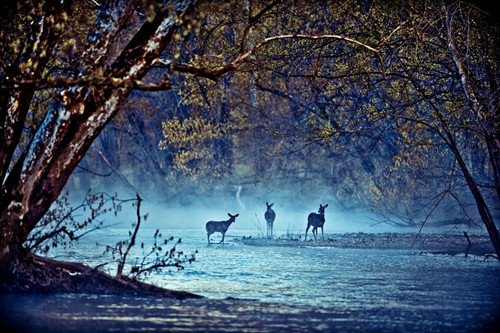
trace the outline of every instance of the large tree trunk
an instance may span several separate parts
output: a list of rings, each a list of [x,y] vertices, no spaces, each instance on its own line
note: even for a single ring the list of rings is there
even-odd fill
[[[478,186],[473,177],[470,173],[464,161],[461,157],[457,150],[452,148],[453,151],[461,169],[463,175],[466,180],[470,190],[476,202],[476,204],[480,217],[488,232],[490,239],[495,250],[498,258],[500,259],[500,234],[495,224],[494,220],[484,199]]]
[[[95,30],[89,37],[82,57],[83,67],[80,78],[87,78],[85,82],[81,81],[79,85],[61,88],[38,130],[26,153],[16,161],[9,173],[5,173],[5,179],[0,196],[0,267],[4,267],[17,256],[29,234],[57,198],[74,169],[84,156],[88,148],[108,122],[116,115],[132,90],[139,85],[154,61],[171,41],[187,12],[191,10],[192,0],[187,5],[183,3],[176,7],[177,16],[164,7],[157,11],[154,16],[146,20],[114,62],[109,63],[110,44],[120,31],[120,19],[130,5],[130,1],[114,0],[101,8],[94,24]],[[18,126],[22,128],[29,103],[20,103],[19,98],[30,98],[29,93],[12,90],[11,95],[1,99],[9,104],[2,106],[1,114],[7,119],[15,120],[17,124],[7,124],[8,128]],[[12,151],[11,146],[16,146],[18,141],[1,147],[2,172],[11,164]],[[59,2],[54,2],[50,8],[61,15],[65,10]],[[30,62],[34,62],[41,59],[30,58]],[[53,33],[52,40],[58,37]],[[97,81],[106,83],[97,85]],[[14,142],[15,136],[10,135]]]

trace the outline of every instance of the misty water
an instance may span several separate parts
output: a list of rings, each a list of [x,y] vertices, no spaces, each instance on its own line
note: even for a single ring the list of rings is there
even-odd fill
[[[321,313],[322,326],[315,327],[319,331],[337,329],[359,331],[456,331],[468,332],[494,327],[500,313],[500,265],[494,261],[472,256],[465,258],[461,256],[418,254],[408,250],[374,249],[357,249],[309,246],[301,240],[294,246],[274,246],[272,242],[263,246],[245,246],[241,240],[243,236],[259,236],[255,230],[228,230],[225,244],[207,244],[206,235],[203,229],[177,229],[165,228],[160,230],[164,236],[172,236],[183,239],[177,249],[189,255],[197,250],[195,263],[187,264],[181,272],[175,269],[150,275],[145,281],[167,288],[186,291],[201,295],[213,300],[237,299],[264,302],[253,311],[263,311],[269,316],[269,303],[285,307],[284,313],[291,315],[304,311],[303,318],[296,330],[313,329],[308,320]],[[54,250],[51,255],[57,259],[84,262],[92,267],[107,262],[103,269],[113,275],[116,265],[108,255],[103,254],[104,246],[127,238],[128,230],[116,228],[96,231],[73,248]],[[162,303],[158,305],[159,300],[135,300],[132,304],[158,304],[152,307],[166,312],[182,306],[206,309],[207,302],[201,299],[181,304]],[[142,229],[137,244],[144,242],[146,250],[150,245],[155,229]],[[116,309],[118,303],[122,304],[125,300],[117,298],[113,301],[108,298],[102,298],[108,305],[99,304],[100,311],[111,308]],[[73,295],[63,301],[77,304],[64,307],[77,309],[82,296]],[[140,246],[136,246],[129,260],[130,264],[136,263],[141,254]],[[141,322],[141,328],[160,329],[163,325]],[[221,239],[220,234],[213,234],[212,241],[217,242]],[[145,318],[153,315],[143,308]],[[36,306],[30,305],[30,311],[36,311]],[[85,299],[84,304],[88,306],[89,300]],[[232,321],[237,320],[233,312]]]

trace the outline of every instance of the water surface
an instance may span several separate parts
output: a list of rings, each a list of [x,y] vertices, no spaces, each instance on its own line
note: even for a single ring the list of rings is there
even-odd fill
[[[145,280],[167,288],[187,291],[205,296],[211,299],[182,301],[85,295],[62,295],[45,298],[19,298],[14,302],[17,313],[25,324],[31,317],[34,323],[46,323],[49,327],[64,322],[67,327],[79,328],[101,322],[99,327],[106,331],[125,327],[158,330],[166,328],[180,330],[185,328],[218,331],[223,328],[231,331],[284,329],[329,331],[338,329],[344,331],[449,331],[458,332],[483,331],[494,328],[500,315],[500,263],[476,257],[437,255],[416,255],[407,250],[373,249],[356,249],[307,246],[304,242],[292,247],[243,245],[238,239],[249,232],[228,232],[225,244],[207,244],[206,235],[200,230],[162,230],[163,234],[182,238],[182,243],[176,248],[190,254],[197,250],[196,261],[181,271],[173,270],[153,274]],[[74,249],[58,250],[52,254],[58,259],[82,261],[92,265],[109,262],[105,267],[112,273],[115,265],[97,244],[115,243],[128,232],[122,229],[100,231]],[[145,229],[139,242],[145,242],[146,248],[153,231]],[[140,254],[139,247],[129,258],[133,264]],[[233,298],[244,301],[234,303]],[[4,308],[7,301],[3,298]]]

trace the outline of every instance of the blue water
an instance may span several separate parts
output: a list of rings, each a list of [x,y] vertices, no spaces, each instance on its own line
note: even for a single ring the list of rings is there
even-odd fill
[[[304,244],[293,247],[265,246],[246,246],[239,241],[242,236],[251,235],[251,231],[227,232],[225,244],[219,244],[220,237],[217,233],[212,236],[212,245],[207,245],[206,234],[201,230],[183,230],[163,229],[163,236],[173,236],[182,240],[177,249],[189,255],[197,251],[193,264],[186,264],[184,270],[171,269],[160,273],[155,273],[142,280],[167,288],[186,291],[214,298],[230,297],[302,305],[364,307],[375,305],[421,307],[444,306],[440,302],[444,297],[448,298],[446,306],[459,307],[500,302],[500,265],[494,261],[485,261],[481,258],[471,257],[436,255],[415,255],[406,250],[368,249],[353,249],[326,247],[309,247]],[[109,256],[103,255],[104,247],[97,245],[113,244],[122,239],[126,239],[128,231],[123,228],[95,232],[90,238],[80,242],[79,248],[60,250],[52,255],[58,259],[83,261],[91,266],[110,262],[103,268],[113,275],[116,265]],[[137,263],[142,254],[139,243],[145,243],[145,249],[149,248],[154,230],[144,229],[139,236],[137,245],[129,257],[128,263]],[[130,270],[128,265],[124,271]]]
[[[345,320],[389,323],[385,327],[425,330],[452,331],[473,331],[489,325],[500,316],[500,264],[492,260],[486,261],[478,257],[471,257],[439,255],[417,255],[405,250],[367,249],[353,249],[326,247],[311,247],[301,243],[292,247],[243,245],[239,238],[252,234],[244,231],[227,232],[225,244],[207,244],[206,235],[202,230],[183,230],[163,229],[161,234],[183,239],[177,248],[188,255],[197,251],[196,260],[180,271],[173,269],[153,274],[142,280],[167,288],[187,291],[215,299],[233,298],[290,305],[304,309],[308,308],[347,314]],[[96,232],[73,249],[58,249],[51,254],[55,259],[78,261],[94,266],[108,262],[103,268],[113,275],[116,266],[111,257],[103,252],[105,244],[112,244],[127,237],[128,230],[123,229],[109,229]],[[154,230],[143,229],[137,244],[144,242],[146,250],[150,244]],[[129,263],[136,263],[141,254],[139,244],[129,258]],[[220,236],[214,235],[212,241],[220,241]]]

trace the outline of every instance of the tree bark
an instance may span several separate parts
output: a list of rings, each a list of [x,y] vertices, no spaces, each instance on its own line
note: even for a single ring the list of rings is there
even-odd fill
[[[61,1],[59,5],[57,1],[45,1],[43,9],[46,14],[37,22],[33,22],[28,34],[25,37],[25,46],[14,62],[7,69],[5,75],[15,81],[32,80],[39,80],[61,33],[60,29],[56,27],[56,22],[65,23],[65,21],[62,14],[67,11],[69,6],[67,1]],[[24,129],[24,124],[35,90],[31,87],[27,89],[14,91],[9,94],[0,93],[0,136],[2,144],[0,147],[0,180],[4,180],[16,149]],[[0,206],[1,210],[6,202],[2,200]]]
[[[125,12],[129,2],[124,0],[117,0],[102,6],[94,25],[97,29],[89,36],[84,55],[81,75],[97,76],[105,74],[106,77],[117,78],[129,83],[118,87],[113,85],[100,87],[84,86],[63,88],[57,93],[56,100],[51,106],[24,156],[15,162],[2,185],[0,213],[0,267],[8,265],[10,261],[18,256],[29,234],[57,198],[71,174],[97,136],[106,125],[118,112],[137,82],[145,76],[155,60],[172,40],[174,35],[191,9],[195,1],[178,3],[175,14],[164,8],[156,13],[153,18],[144,23],[115,61],[109,65],[108,48],[120,29],[119,21],[121,13]],[[22,111],[18,102],[11,107],[1,111],[11,118]],[[17,117],[17,123],[10,126],[23,126],[25,120]],[[8,165],[10,160],[2,163],[2,171]],[[19,92],[11,91],[11,96],[15,96]]]

